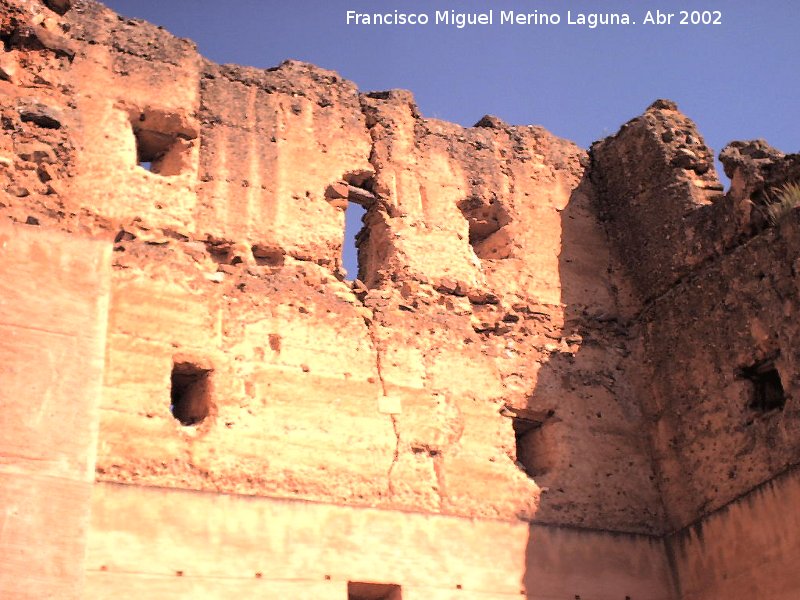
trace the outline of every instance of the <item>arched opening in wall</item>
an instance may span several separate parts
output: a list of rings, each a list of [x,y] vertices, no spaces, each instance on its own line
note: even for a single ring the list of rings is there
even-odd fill
[[[365,217],[369,208],[376,202],[377,196],[374,191],[374,173],[367,171],[359,171],[346,174],[341,181],[329,186],[325,194],[326,199],[334,206],[345,211],[345,227],[342,244],[341,263],[346,273],[346,279],[351,281],[357,278],[364,280],[363,266],[360,260],[361,253],[360,246],[369,237],[365,222]]]
[[[513,418],[513,428],[515,436],[515,442],[517,466],[525,472],[529,477],[534,478],[544,475],[550,470],[551,458],[548,445],[543,434],[543,421],[530,419],[518,416]]]
[[[209,416],[211,409],[210,369],[206,369],[189,362],[175,361],[173,365],[171,374],[170,407],[172,415],[184,426],[193,426],[201,423]]]
[[[474,196],[468,197],[458,203],[458,207],[467,221],[469,228],[469,242],[478,259],[502,259],[511,257],[512,239],[501,229],[511,221],[507,212],[495,195],[489,198]]]
[[[401,585],[348,581],[348,600],[402,600]]]
[[[749,389],[748,408],[757,413],[767,413],[782,410],[786,402],[786,398],[780,375],[775,365],[776,358],[771,358],[757,363],[741,370],[741,376],[749,382]]]

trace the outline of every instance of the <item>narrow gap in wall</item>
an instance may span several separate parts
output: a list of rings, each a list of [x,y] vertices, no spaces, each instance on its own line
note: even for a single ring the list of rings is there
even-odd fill
[[[775,357],[757,363],[741,370],[741,376],[748,380],[750,384],[750,395],[747,408],[758,413],[767,413],[784,409],[786,401],[785,391],[778,371],[775,365]]]
[[[346,202],[345,211],[345,228],[342,247],[341,263],[346,273],[345,279],[351,281],[358,279],[365,280],[366,275],[361,258],[363,254],[358,249],[368,237],[368,230],[365,223],[367,212],[377,199],[374,189],[375,183],[374,174],[369,171],[356,171],[345,174],[342,181],[338,182],[335,187],[331,186],[326,194],[338,203]]]
[[[723,187],[723,191],[721,192],[723,195],[727,195],[731,188],[731,181],[729,177],[725,174],[724,166],[717,155],[714,159],[714,164],[719,180]]]
[[[401,586],[396,584],[371,583],[365,582],[358,582],[348,581],[348,600],[402,600]]]
[[[363,226],[363,220],[367,208],[354,202],[348,201],[345,213],[345,229],[344,238],[342,246],[342,264],[346,272],[346,279],[351,281],[359,277],[359,269],[358,250],[356,242],[357,237]]]
[[[210,370],[201,368],[194,364],[186,362],[175,362],[172,367],[170,396],[171,400],[170,408],[173,415],[183,426],[191,426],[200,424],[209,416],[211,406],[209,378]]]
[[[534,478],[545,474],[549,469],[547,465],[547,454],[542,435],[542,422],[515,416],[513,420],[513,426],[515,437],[517,466],[524,471],[529,477]]]

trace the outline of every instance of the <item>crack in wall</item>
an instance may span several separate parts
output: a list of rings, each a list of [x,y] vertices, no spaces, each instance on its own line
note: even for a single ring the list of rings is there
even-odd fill
[[[374,319],[364,317],[364,321],[370,340],[375,352],[375,359],[376,371],[381,388],[381,394],[383,398],[388,397],[386,382],[383,375],[382,364],[382,352],[374,329],[375,325]],[[393,457],[387,473],[387,487],[390,495],[394,495],[394,487],[392,481],[392,473],[399,460],[400,442],[400,436],[398,428],[397,418],[394,414],[390,414],[393,430],[395,437],[395,447]]]
[[[390,415],[394,432],[396,439],[396,443],[392,462],[387,473],[387,484],[388,490],[391,495],[395,495],[395,491],[392,476],[393,471],[399,460],[400,442],[400,435],[399,435],[397,419],[395,415]]]
[[[377,119],[368,112],[368,107],[364,101],[365,95],[359,93],[359,107],[364,120],[365,127],[370,140],[370,148],[368,160],[374,171],[373,178],[377,181],[381,171],[381,167],[376,157],[376,143],[371,130],[377,123]],[[376,354],[376,369],[381,387],[381,393],[384,398],[388,398],[387,385],[383,373],[382,359],[383,355],[375,329],[376,325],[374,319],[365,318],[364,319],[368,334]],[[393,472],[399,461],[401,439],[398,427],[398,420],[395,414],[390,414],[395,440],[395,447],[393,457],[387,473],[387,487],[390,495],[394,495],[395,491],[392,476]],[[359,278],[366,280],[370,279],[367,275],[364,268],[359,263],[358,270]],[[367,308],[365,303],[366,295],[357,295],[362,304]],[[360,253],[360,248],[356,251]]]
[[[433,463],[433,467],[436,478],[437,487],[436,491],[439,499],[439,511],[443,510],[445,505],[446,487],[444,472],[443,458],[443,452],[440,451],[431,457]]]

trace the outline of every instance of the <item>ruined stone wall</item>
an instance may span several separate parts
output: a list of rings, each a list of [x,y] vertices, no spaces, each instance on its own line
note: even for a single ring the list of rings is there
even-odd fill
[[[692,121],[680,112],[672,101],[658,100],[645,113],[624,125],[617,134],[594,144],[591,150],[591,178],[601,198],[600,207],[608,226],[608,233],[620,255],[625,257],[626,270],[642,303],[647,303],[661,295],[689,272],[711,257],[719,254],[736,239],[742,218],[739,213],[722,194],[722,186],[717,178],[711,150],[707,147]]]
[[[644,345],[649,350],[646,368],[651,373],[653,410],[658,419],[655,440],[662,466],[663,490],[672,528],[682,527],[784,471],[800,459],[797,372],[797,330],[795,322],[797,283],[793,265],[800,250],[797,219],[794,213],[777,227],[768,231],[735,250],[667,294],[644,315]],[[771,365],[778,372],[786,402],[782,407],[760,407],[755,404],[758,385],[746,372],[757,365]],[[678,322],[691,323],[691,327],[675,327]]]
[[[679,191],[693,185],[694,194],[719,187],[710,178],[712,166],[701,164],[707,181],[696,180],[698,164],[680,162],[689,155],[685,147],[674,148],[676,131],[704,149],[698,130],[670,104],[660,102],[623,128],[618,135],[595,145],[592,152],[599,197],[618,251],[633,256],[626,266],[638,289],[641,305],[634,320],[640,340],[638,374],[643,408],[653,423],[653,444],[661,491],[667,511],[667,530],[676,531],[736,499],[800,461],[796,339],[798,228],[797,212],[789,211],[775,223],[769,222],[769,208],[782,184],[795,181],[800,171],[797,155],[784,155],[761,142],[733,143],[721,155],[732,184],[729,193],[712,197],[713,203],[691,201],[696,197]],[[629,160],[638,147],[653,147],[646,161]]]
[[[144,22],[126,20],[92,2],[74,2],[63,17],[33,2],[6,4],[7,81],[4,213],[12,219],[115,241],[105,386],[97,473],[99,480],[292,497],[464,515],[511,518],[535,515],[541,486],[548,488],[540,517],[545,522],[644,532],[657,531],[661,513],[636,399],[619,376],[629,343],[620,327],[604,233],[592,210],[590,189],[582,184],[586,153],[536,127],[510,127],[490,117],[470,129],[421,117],[406,92],[363,94],[334,73],[291,61],[269,71],[210,64],[190,44]],[[205,377],[203,421],[186,427],[170,413],[170,387],[183,368]],[[343,281],[340,265],[344,208],[350,200],[368,207],[360,242],[360,284]],[[513,417],[523,417],[531,428],[528,474],[517,463]]]

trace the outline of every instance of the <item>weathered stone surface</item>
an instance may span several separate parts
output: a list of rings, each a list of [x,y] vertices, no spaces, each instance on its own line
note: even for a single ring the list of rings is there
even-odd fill
[[[788,398],[795,396],[796,351],[795,306],[786,300],[796,294],[797,286],[793,265],[800,248],[797,214],[793,213],[776,229],[769,230],[727,254],[673,288],[642,314],[643,360],[656,427],[655,446],[662,468],[662,487],[672,528],[679,528],[725,504],[796,463],[800,457],[798,409],[791,401],[781,410],[763,414],[750,407],[753,384],[743,376],[743,369],[773,358]]]
[[[30,123],[46,129],[60,129],[61,125],[60,116],[57,110],[42,104],[34,103],[29,104],[24,104],[18,107],[20,118],[22,122]]]
[[[110,270],[108,245],[5,221],[0,224],[0,386],[3,412],[0,445],[0,504],[2,508],[0,536],[0,596],[7,598],[83,598],[83,558],[88,527],[89,503],[94,476],[98,415],[102,385]]]
[[[311,593],[326,600],[347,598],[347,581],[402,582],[402,599],[418,600],[547,598],[562,595],[565,590],[578,595],[610,600],[625,592],[657,600],[670,599],[669,570],[661,541],[641,536],[622,536],[604,532],[591,532],[491,520],[481,520],[270,499],[98,483],[94,491],[91,532],[87,560],[87,596],[194,597],[222,598],[239,595],[273,598],[302,598]],[[578,558],[592,570],[588,579],[575,565]],[[530,552],[529,568],[520,557]]]
[[[281,248],[286,255],[339,269],[344,223],[343,203],[337,206],[327,200],[331,186],[371,177],[372,168],[369,162],[370,143],[355,86],[333,73],[301,63],[287,61],[274,70],[264,71],[239,67],[222,67],[208,63],[204,67],[201,83],[201,121],[206,125],[202,131],[198,196],[195,216],[199,234]]]
[[[619,134],[593,147],[600,197],[610,220],[610,228],[619,252],[632,256],[625,264],[644,301],[630,330],[641,339],[631,376],[638,370],[643,409],[652,423],[656,469],[667,516],[666,530],[680,530],[799,462],[797,407],[790,400],[780,410],[760,411],[752,407],[755,383],[746,376],[748,368],[767,362],[776,368],[786,398],[794,397],[795,348],[793,317],[796,307],[795,260],[800,251],[797,212],[792,210],[771,229],[763,213],[779,186],[800,177],[800,161],[796,155],[785,155],[761,141],[732,143],[720,155],[732,183],[730,191],[710,204],[691,205],[692,195],[677,192],[691,189],[681,172],[663,162],[654,170],[647,161],[633,162],[624,158],[639,142],[657,145],[664,121],[679,119],[668,106],[654,115],[652,106],[644,116],[629,123]],[[647,177],[673,178],[662,187],[645,184]],[[635,243],[641,243],[648,251],[634,254]],[[685,203],[675,212],[670,212],[681,197]],[[653,156],[669,157],[667,147]],[[695,140],[697,133],[686,129]]]
[[[800,157],[796,154],[787,155],[772,147],[763,140],[756,140],[744,142],[733,142],[724,148],[720,155],[720,159],[724,166],[726,175],[731,179],[731,188],[728,194],[733,200],[748,207],[750,211],[750,231],[754,234],[770,225],[767,208],[772,203],[777,201],[782,185],[800,180]]]
[[[778,600],[792,600],[800,587],[800,575],[794,565],[800,549],[800,539],[796,534],[800,527],[798,512],[786,508],[796,504],[800,498],[800,481],[797,470],[793,469],[707,517],[703,521],[667,538],[667,545],[676,576],[680,582],[682,597],[703,600],[722,598],[745,600],[752,598],[768,598]],[[753,556],[761,557],[759,561],[754,561]]]
[[[724,198],[713,164],[713,156],[692,122],[677,110],[677,106],[669,101],[657,101],[641,116],[624,125],[616,135],[594,144],[591,150],[592,163],[591,176],[599,197],[601,209],[609,224],[609,232],[642,300],[647,301],[660,295],[694,266],[735,243],[745,227],[746,215],[741,207]]]

